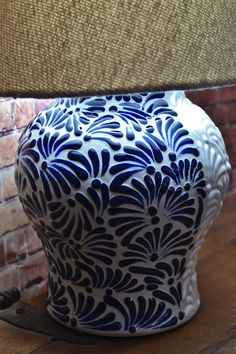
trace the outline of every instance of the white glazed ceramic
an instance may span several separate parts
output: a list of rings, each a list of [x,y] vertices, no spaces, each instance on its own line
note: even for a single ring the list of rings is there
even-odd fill
[[[34,118],[22,135],[16,161],[16,180],[21,201],[25,211],[42,241],[49,266],[49,274],[47,308],[49,314],[63,325],[89,333],[113,336],[145,335],[169,330],[186,322],[195,314],[199,306],[199,298],[195,268],[197,254],[204,235],[219,212],[228,182],[228,171],[230,167],[221,134],[204,111],[189,101],[181,91],[172,91],[111,96],[56,99],[50,107]]]

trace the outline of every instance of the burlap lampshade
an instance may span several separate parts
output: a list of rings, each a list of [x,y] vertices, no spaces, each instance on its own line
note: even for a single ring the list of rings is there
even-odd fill
[[[134,0],[110,0],[106,1],[90,0],[0,0],[0,61],[1,65],[0,76],[0,95],[34,96],[83,95],[123,92],[137,92],[178,88],[182,89],[221,85],[228,85],[236,83],[236,0],[150,0],[146,1]]]

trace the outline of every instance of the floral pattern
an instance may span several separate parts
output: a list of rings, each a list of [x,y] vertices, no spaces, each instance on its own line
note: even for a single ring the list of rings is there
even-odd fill
[[[214,215],[221,205],[217,198],[211,207],[210,200],[211,191],[225,190],[227,182],[227,160],[222,143],[217,148],[218,154],[217,167],[223,161],[220,172],[224,186],[220,186],[214,177],[209,176],[210,166],[203,160],[210,150],[204,151],[204,144],[196,143],[194,136],[185,126],[185,121],[189,117],[184,117],[179,105],[181,94],[175,93],[154,92],[100,97],[60,98],[54,101],[51,106],[39,113],[23,132],[17,154],[15,177],[23,207],[43,243],[49,266],[48,298],[47,302],[48,310],[54,318],[70,327],[94,333],[116,335],[136,335],[159,332],[179,325],[194,314],[187,311],[186,284],[190,284],[195,269],[189,268],[205,228],[204,215]],[[198,295],[194,294],[191,300],[197,302]],[[206,200],[210,210],[206,210]],[[215,169],[216,163],[210,160]]]

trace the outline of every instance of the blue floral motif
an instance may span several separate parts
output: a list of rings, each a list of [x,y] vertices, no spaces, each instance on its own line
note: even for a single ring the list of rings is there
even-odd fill
[[[104,264],[108,265],[112,264],[112,258],[116,255],[116,251],[117,245],[114,241],[114,238],[111,234],[107,233],[105,227],[99,227],[89,232],[83,236],[83,240],[81,237],[82,230],[78,229],[77,241],[75,238],[67,237],[57,232],[51,227],[47,226],[48,227],[41,228],[41,230],[37,229],[40,234],[40,237],[47,250],[52,254],[54,254],[56,249],[59,252],[61,259],[65,260],[69,259],[80,260],[84,262],[89,265],[94,265],[98,261]]]
[[[21,143],[18,149],[16,163],[17,167],[21,166],[23,173],[19,173],[18,169],[16,169],[15,174],[15,178],[16,184],[20,193],[23,193],[26,188],[28,182],[30,184],[31,188],[34,193],[37,189],[35,181],[39,178],[39,171],[37,167],[37,164],[40,158],[40,156],[36,148],[36,139],[28,140],[27,136],[23,136]]]
[[[51,274],[53,274],[58,277],[58,282],[61,283],[63,279],[64,280],[68,280],[73,284],[80,287],[85,287],[89,284],[88,283],[87,279],[83,279],[81,271],[79,268],[75,268],[71,266],[71,264],[63,262],[64,261],[54,255],[53,256],[49,253],[46,251],[49,267]]]
[[[193,139],[189,137],[189,133],[185,128],[184,130],[183,124],[179,121],[174,119],[173,116],[168,116],[164,119],[156,118],[156,127],[159,134],[162,139],[168,147],[170,161],[175,161],[178,155],[179,156],[190,154],[195,156],[199,156],[199,151],[194,145]]]
[[[35,182],[40,176],[43,186],[44,195],[47,200],[51,200],[54,194],[59,199],[62,195],[62,193],[69,194],[71,191],[71,187],[76,188],[80,188],[80,180],[84,180],[87,176],[80,167],[77,166],[64,159],[61,159],[59,155],[65,151],[72,149],[79,149],[81,146],[81,142],[76,140],[73,141],[69,140],[70,135],[67,133],[61,136],[57,131],[51,135],[48,133],[38,137],[37,144],[35,139],[28,141],[26,137],[19,147],[18,154],[22,169],[27,171],[24,178],[28,180],[34,192],[37,188]],[[20,176],[17,176],[16,181],[18,185],[26,184],[28,182],[22,182],[22,177],[20,181]],[[40,167],[40,173],[38,173],[39,165]]]
[[[162,152],[166,150],[166,146],[162,144],[163,143],[154,137],[149,137],[148,135],[144,137],[145,142],[139,141],[135,143],[136,147],[130,146],[124,146],[124,153],[119,153],[115,154],[114,159],[119,164],[113,165],[110,169],[110,173],[113,175],[117,175],[113,180],[111,184],[111,190],[116,191],[119,186],[132,175],[145,170],[149,174],[153,174],[155,171],[154,164],[162,162],[163,159]]]
[[[104,220],[103,215],[109,204],[109,187],[98,179],[94,179],[91,183],[91,186],[87,187],[86,193],[76,192],[73,198],[69,197],[66,203],[62,205],[59,201],[48,203],[48,208],[50,212],[51,225],[55,230],[61,229],[61,233],[64,235],[72,235],[76,240],[80,239],[81,230],[91,231],[96,223],[98,225],[103,225],[105,221]]]
[[[106,313],[107,307],[104,302],[95,302],[94,297],[90,296],[85,297],[84,293],[77,293],[77,295],[69,285],[67,289],[70,300],[71,299],[74,309],[74,316],[70,320],[72,327],[77,327],[78,325],[82,325],[86,328],[91,329],[97,329],[100,331],[116,331],[121,329],[121,323],[115,320],[115,313],[111,312]]]
[[[120,129],[120,123],[118,122],[114,122],[113,118],[114,117],[110,115],[106,115],[97,119],[93,122],[90,125],[86,130],[86,134],[84,136],[84,140],[86,141],[95,140],[107,143],[110,147],[111,149],[115,150],[119,150],[121,146],[121,145],[118,139],[122,138],[123,134],[121,130]]]
[[[190,159],[180,160],[178,163],[174,162],[171,163],[170,166],[162,166],[161,170],[163,174],[168,176],[178,185],[183,185],[185,190],[192,195],[196,195],[196,198],[198,202],[198,208],[197,215],[195,221],[195,227],[197,228],[200,223],[203,211],[203,201],[206,196],[206,182],[204,178],[204,173],[202,167],[202,163],[195,158],[188,160]]]
[[[106,294],[112,294],[114,290],[114,292],[131,293],[140,291],[144,289],[144,284],[139,284],[138,280],[129,273],[125,273],[118,269],[114,270],[109,267],[105,268],[98,265],[92,267],[82,262],[76,261],[75,263],[77,268],[85,272],[86,276],[83,281],[86,283],[86,286],[89,286],[95,289],[106,289]]]
[[[113,331],[120,330],[121,326],[120,322],[115,321],[115,316],[113,312],[106,313],[107,305],[103,302],[96,303],[94,298],[88,294],[87,298],[83,293],[79,292],[75,293],[71,286],[67,286],[67,288],[60,284],[60,280],[55,281],[50,275],[49,280],[49,286],[50,292],[47,298],[47,305],[50,305],[50,309],[53,315],[61,321],[65,323],[69,323],[72,327],[76,327],[81,325],[89,329],[97,329],[101,331]],[[73,309],[73,316],[70,316],[69,305],[69,299]]]
[[[115,298],[111,296],[107,295],[104,299],[105,303],[109,305],[119,311],[123,318],[124,326],[124,330],[134,334],[138,329],[159,329],[176,325],[178,320],[176,316],[173,316],[170,308],[167,308],[165,302],[161,301],[156,301],[156,298],[151,298],[147,301],[143,296],[138,296],[136,303],[131,297],[125,297],[124,304],[120,302]]]
[[[159,135],[152,134],[154,130],[151,125],[147,127],[147,132],[143,133],[142,140],[135,141],[135,147],[127,145],[123,147],[124,152],[115,154],[114,159],[118,164],[111,167],[110,170],[111,174],[117,175],[113,180],[111,186],[111,190],[116,190],[116,186],[121,184],[134,174],[146,170],[148,174],[153,174],[156,169],[152,166],[163,161],[163,153],[168,150],[168,155],[173,164],[177,157],[187,154],[191,154],[197,157],[199,153],[196,148],[191,146],[195,143],[191,138],[185,136],[189,134],[187,130],[183,128],[182,123],[175,121],[173,117],[168,116],[165,121],[165,126],[162,119],[158,118],[156,124]],[[168,166],[164,166],[163,169],[168,169]]]
[[[97,260],[107,265],[112,264],[112,258],[116,255],[116,251],[117,245],[114,241],[114,237],[110,234],[107,233],[105,228],[99,227],[88,233],[84,238],[79,248],[83,250],[80,254],[81,259],[87,264],[92,266]]]
[[[153,228],[159,223],[161,214],[171,221],[175,220],[183,224],[187,227],[193,226],[194,222],[193,218],[196,213],[195,199],[191,198],[189,193],[184,190],[181,186],[175,187],[171,186],[169,177],[162,178],[162,174],[158,171],[152,176],[146,175],[143,182],[135,178],[131,179],[131,188],[126,185],[116,186],[116,191],[121,194],[112,198],[111,197],[109,212],[112,216],[109,222],[111,226],[116,228],[116,236],[123,236],[122,244],[127,245],[137,233],[146,229]]]
[[[163,291],[159,289],[153,291],[153,296],[157,298],[159,300],[161,300],[173,305],[177,305],[176,304],[180,307],[181,302],[182,298],[182,286],[181,282],[178,282],[176,288],[175,286],[171,286],[170,285],[168,293],[167,291]]]
[[[26,194],[26,197],[22,199],[21,197],[21,201],[25,212],[29,219],[33,222],[35,222],[43,218],[47,215],[47,207],[42,191],[39,191],[39,194],[34,193],[31,195]]]
[[[83,228],[82,221],[80,214],[76,209],[76,202],[74,198],[69,197],[66,204],[63,204],[58,201],[51,202],[47,204],[47,208],[49,212],[49,216],[51,221],[51,225],[54,231],[59,230],[62,237],[66,237],[70,236],[72,238],[76,240],[81,240],[82,228]]]
[[[164,92],[154,92],[111,96],[71,98],[59,98],[47,109],[41,112],[23,132],[17,154],[15,177],[23,207],[42,241],[49,266],[49,288],[47,304],[53,316],[68,326],[103,332],[117,333],[124,332],[135,334],[172,328],[184,320],[182,280],[186,273],[189,253],[195,244],[195,236],[201,223],[206,195],[206,184],[200,155],[193,139],[171,106]]]
[[[165,300],[173,304],[178,303],[179,305],[182,298],[181,283],[178,283],[176,289],[173,284],[180,280],[186,269],[186,257],[187,251],[193,247],[194,238],[192,232],[190,231],[183,233],[179,230],[173,230],[172,224],[165,224],[163,231],[158,228],[155,229],[153,233],[147,231],[143,237],[137,237],[134,242],[130,243],[127,247],[127,251],[123,252],[123,259],[118,263],[122,267],[127,267],[132,274],[140,274],[145,275],[144,280],[147,290],[156,290],[155,295],[160,294],[159,298],[164,300],[163,296],[165,296]],[[170,288],[170,294],[158,288],[167,283],[172,286]],[[167,263],[166,258],[172,257],[172,261]],[[177,258],[173,258],[181,256],[181,261]]]
[[[45,132],[45,128],[49,126],[55,128],[53,129],[59,130],[64,127],[68,118],[72,116],[72,111],[67,109],[68,108],[64,106],[62,110],[61,107],[56,107],[55,103],[54,105],[51,106],[46,110],[40,113],[36,119],[29,125],[29,131],[32,132],[38,129],[39,133],[39,134],[43,134]]]
[[[173,162],[168,166],[162,166],[161,170],[162,170],[163,174],[167,175],[177,184],[182,184],[182,180],[186,183],[185,185],[185,189],[188,190],[193,187],[196,191],[202,198],[206,198],[206,193],[205,189],[206,183],[204,179],[204,173],[202,169],[202,163],[197,161],[195,157],[191,160],[187,159],[178,161],[178,163]]]
[[[53,304],[53,308],[52,313],[61,321],[65,323],[68,322],[69,317],[68,316],[70,310],[68,304],[68,302],[65,296],[65,286],[60,284],[60,282],[56,281],[54,281],[53,277],[49,275],[48,280],[48,287],[49,291],[48,292],[46,304],[49,305],[49,304]]]
[[[168,223],[161,229],[157,227],[152,232],[148,231],[142,237],[138,236],[132,243],[128,244],[127,249],[123,254],[125,258],[119,262],[120,266],[129,266],[138,263],[145,263],[149,265],[151,274],[154,271],[155,267],[168,256],[185,256],[189,247],[192,247],[194,239],[193,236],[192,231],[188,231],[183,233],[180,229],[174,230],[172,223]],[[161,270],[159,274],[164,274]],[[132,271],[133,271],[133,268],[128,268]]]

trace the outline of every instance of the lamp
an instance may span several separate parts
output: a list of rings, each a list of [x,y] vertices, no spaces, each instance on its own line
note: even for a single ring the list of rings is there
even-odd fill
[[[31,122],[22,135],[16,159],[16,181],[23,207],[42,241],[49,266],[49,280],[47,308],[52,317],[64,325],[90,333],[121,336],[150,334],[165,331],[183,324],[195,314],[199,306],[199,297],[196,281],[196,256],[204,235],[219,211],[228,181],[229,164],[221,134],[203,111],[186,99],[183,92],[173,90],[235,83],[235,1],[222,2],[186,1],[115,1],[103,2],[71,1],[13,2],[3,1],[2,16],[5,20],[3,24],[0,57],[4,64],[0,84],[0,92],[4,95],[62,97],[57,99]]]

